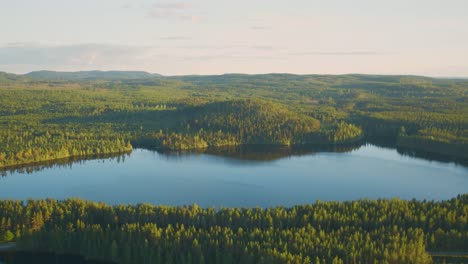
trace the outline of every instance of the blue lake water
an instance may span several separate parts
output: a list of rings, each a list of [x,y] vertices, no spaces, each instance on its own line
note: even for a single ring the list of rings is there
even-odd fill
[[[468,168],[454,163],[433,161],[401,155],[395,149],[383,148],[368,144],[346,152],[331,152],[331,151],[281,155],[266,159],[261,159],[262,153],[223,156],[208,154],[164,154],[149,150],[137,149],[125,157],[90,160],[72,163],[62,166],[52,166],[28,173],[15,171],[4,173],[5,177],[0,177],[0,199],[56,198],[63,199],[74,197],[113,204],[124,203],[147,203],[170,205],[184,205],[196,203],[201,206],[226,207],[255,207],[286,206],[332,200],[338,201],[371,198],[433,199],[438,200],[448,199],[468,192]]]

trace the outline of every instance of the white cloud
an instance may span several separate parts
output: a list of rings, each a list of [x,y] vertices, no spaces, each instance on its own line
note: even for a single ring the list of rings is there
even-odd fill
[[[95,44],[56,45],[47,45],[22,43],[20,44],[9,44],[0,48],[0,66],[3,68],[11,68],[17,71],[24,67],[26,72],[30,69],[80,69],[85,68],[100,69],[104,69],[114,65],[126,65],[124,64],[134,65],[146,59],[151,50],[147,47],[121,46],[117,45]]]
[[[322,52],[298,52],[290,53],[290,55],[305,56],[312,56],[316,55],[323,56],[372,56],[391,55],[395,55],[399,54],[395,52],[391,52],[371,51],[324,51]]]
[[[256,25],[252,26],[251,25],[250,29],[255,30],[270,30],[273,28],[270,26],[254,26]]]
[[[436,65],[441,60],[437,57],[426,56],[424,52],[420,54],[408,54],[404,51],[394,52],[383,50],[328,50],[300,48],[295,51],[290,47],[283,45],[253,45],[252,43],[224,45],[220,44],[210,45],[185,45],[177,40],[180,36],[175,35],[175,39],[160,40],[161,45],[141,46],[101,44],[44,44],[31,42],[11,43],[0,46],[0,71],[19,73],[24,73],[36,70],[76,71],[85,70],[140,70],[167,75],[182,74],[219,74],[229,72],[258,73],[273,72],[310,73],[343,73],[414,74],[442,76],[464,76],[467,71],[466,63],[459,62],[452,57],[447,57],[437,68],[430,65]],[[404,65],[404,68],[389,70],[388,65]],[[407,57],[410,55],[412,59],[410,64]]]
[[[148,17],[155,19],[172,20],[185,20],[194,22],[198,22],[202,19],[202,15],[196,9],[193,5],[183,2],[163,2],[159,3],[154,3],[149,9],[148,13]]]

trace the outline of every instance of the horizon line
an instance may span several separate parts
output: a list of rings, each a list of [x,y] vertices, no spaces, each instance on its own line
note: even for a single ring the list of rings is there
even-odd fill
[[[155,72],[151,72],[143,70],[101,70],[95,69],[93,70],[77,70],[73,71],[51,70],[35,70],[22,73],[18,73],[3,71],[0,70],[0,73],[12,74],[15,75],[22,76],[37,72],[69,73],[97,72],[136,72],[145,73],[153,75],[159,75],[163,77],[172,77],[195,76],[212,76],[235,75],[247,75],[251,76],[260,75],[294,75],[298,76],[317,75],[335,76],[354,75],[381,76],[401,76],[422,77],[438,79],[468,79],[468,76],[458,76],[436,75],[426,75],[407,73],[394,73],[390,74],[382,73],[360,73],[356,72],[344,73],[303,73],[281,72],[248,73],[236,72],[230,72],[207,74],[173,74],[175,75],[168,74],[168,75]]]

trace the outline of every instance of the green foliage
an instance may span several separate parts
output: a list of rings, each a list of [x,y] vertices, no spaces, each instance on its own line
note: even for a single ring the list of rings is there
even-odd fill
[[[9,242],[13,241],[15,237],[13,233],[11,231],[7,230],[2,234],[1,234],[0,238],[0,242]]]
[[[399,147],[415,149],[467,158],[468,148],[468,80],[436,79],[416,76],[322,75],[291,75],[287,74],[199,76],[166,77],[140,72],[95,72],[74,73],[40,72],[23,75],[0,73],[0,167],[36,162],[73,156],[81,157],[99,154],[131,151],[131,145],[179,150],[245,144],[269,144],[288,145],[308,143],[333,144],[343,144],[365,139],[369,136],[388,136],[394,138]],[[400,127],[405,127],[405,134],[400,133]]]
[[[9,166],[17,164],[32,163],[69,157],[82,157],[107,153],[122,153],[131,151],[132,147],[129,141],[122,139],[120,135],[107,129],[102,127],[97,131],[69,126],[54,126],[50,125],[47,129],[22,126],[12,126],[0,131],[0,167],[5,166]]]
[[[175,129],[179,132],[166,133],[160,132],[146,134],[144,138],[140,139],[139,143],[143,145],[151,145],[159,148],[180,150],[211,147],[230,146],[244,144],[262,144],[285,145],[310,143],[314,134],[318,134],[320,122],[310,117],[295,113],[278,104],[259,100],[232,100],[205,104],[194,107],[187,107],[177,113],[174,118],[181,120],[181,126]]]
[[[83,81],[88,80],[115,80],[148,79],[152,79],[160,76],[156,74],[151,74],[146,72],[140,71],[91,71],[69,72],[40,71],[36,71],[23,75],[26,77],[34,79],[51,80],[66,80],[70,81],[75,80],[79,80]]]
[[[332,129],[324,130],[323,134],[324,133],[326,138],[329,142],[338,143],[345,143],[356,140],[359,140],[363,138],[363,132],[361,128],[356,126],[352,124],[347,124],[346,122],[342,121],[336,124],[335,124],[330,128]]]
[[[256,208],[204,209],[195,205],[183,207],[154,206],[149,204],[108,206],[102,203],[86,202],[79,199],[60,200],[30,200],[26,203],[19,201],[0,201],[0,217],[3,229],[9,229],[19,233],[17,241],[20,248],[25,249],[78,253],[94,258],[118,260],[122,263],[297,263],[308,263],[312,261],[323,263],[432,263],[427,251],[445,251],[462,252],[467,250],[468,229],[467,224],[468,196],[464,195],[447,201],[437,202],[432,201],[368,200],[345,202],[318,202],[313,205],[304,205],[287,208],[280,207],[264,209]]]
[[[304,142],[307,135],[318,130],[320,126],[319,121],[309,117],[295,113],[280,105],[265,101],[253,100],[233,100],[231,101],[219,102],[201,106],[189,111],[195,114],[186,122],[188,126],[197,130],[202,129],[215,132],[220,131],[233,134],[242,144],[282,144],[287,145]]]

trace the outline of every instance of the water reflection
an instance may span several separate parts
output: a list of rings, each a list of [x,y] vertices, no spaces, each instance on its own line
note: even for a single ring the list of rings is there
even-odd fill
[[[122,154],[108,154],[94,155],[83,157],[71,157],[60,159],[39,162],[35,163],[27,164],[16,166],[11,166],[0,169],[0,175],[3,177],[13,174],[17,173],[24,174],[30,174],[44,170],[52,168],[57,168],[72,169],[74,165],[84,165],[87,161],[96,160],[103,162],[107,160],[111,161],[115,161],[118,163],[125,162],[125,158],[131,155],[131,153],[124,153]]]
[[[461,165],[467,167],[468,167],[468,160],[463,159],[447,155],[438,154],[434,153],[416,150],[408,148],[402,148],[400,147],[396,149],[398,153],[403,156],[409,156],[407,157],[417,158],[429,161],[434,161],[448,163],[453,163],[457,165]]]
[[[410,148],[398,147],[396,145],[396,139],[389,137],[370,137],[367,139],[367,143],[383,148],[390,149],[396,149],[401,156],[405,156],[413,158],[423,159],[423,160],[440,162],[449,163],[453,163],[457,165],[461,165],[467,167],[468,167],[468,160],[454,156],[434,153]]]
[[[187,151],[164,151],[156,150],[165,156],[169,159],[180,160],[187,156],[191,156],[195,154],[204,154],[237,160],[257,162],[269,162],[289,157],[296,156],[312,155],[318,153],[328,152],[341,153],[350,152],[360,148],[363,144],[355,144],[351,145],[342,146],[330,145],[297,145],[289,147],[290,146],[268,145],[250,145],[234,146],[202,149]]]
[[[225,158],[223,162],[235,165],[252,165],[262,163],[267,163],[290,157],[295,157],[308,156],[323,153],[345,153],[355,151],[368,144],[390,150],[396,149],[399,155],[413,158],[446,163],[451,163],[468,167],[468,160],[466,160],[451,156],[438,154],[406,148],[396,148],[394,139],[389,138],[371,138],[366,142],[343,145],[299,145],[289,146],[267,145],[251,145],[233,146],[214,148],[199,149],[187,151],[180,151],[160,150],[148,148],[141,148],[153,151],[155,156],[170,161],[177,161],[181,162],[197,155],[208,155],[216,157]],[[17,173],[24,174],[29,174],[52,168],[64,168],[72,169],[74,165],[82,165],[91,160],[98,160],[99,162],[114,161],[118,163],[123,163],[132,153],[126,153],[124,154],[112,154],[98,155],[83,157],[72,157],[63,159],[47,161],[31,164],[1,168],[0,173],[2,177]]]
[[[28,169],[22,168],[11,172],[11,176],[0,179],[0,199],[29,199],[48,198],[63,199],[75,197],[114,204],[129,203],[134,204],[144,202],[167,205],[184,205],[196,203],[201,206],[250,207],[288,206],[314,202],[318,199],[341,201],[368,198],[373,199],[399,197],[403,199],[447,199],[466,192],[468,184],[468,167],[459,166],[454,163],[434,162],[402,155],[395,149],[379,147],[371,144],[341,147],[331,146],[307,146],[287,148],[272,146],[248,146],[218,150],[206,149],[197,153],[161,152],[142,149],[136,149],[129,155],[102,158],[97,160],[73,161],[50,165],[45,164]],[[35,167],[38,171],[33,173]]]

